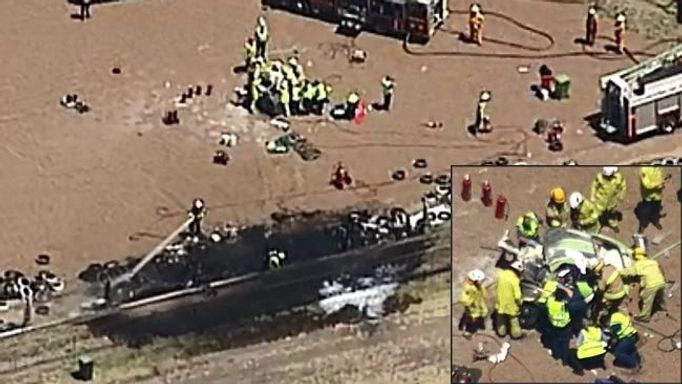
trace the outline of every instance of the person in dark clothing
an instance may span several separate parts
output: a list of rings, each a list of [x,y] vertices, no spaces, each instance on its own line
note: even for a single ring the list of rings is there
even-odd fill
[[[201,233],[201,224],[206,213],[206,209],[204,203],[202,199],[194,199],[192,206],[188,213],[188,217],[192,220],[189,225],[189,231],[192,236],[199,236]]]
[[[85,21],[85,20],[90,18],[91,17],[91,13],[90,9],[91,5],[91,0],[80,0],[80,17],[81,21]]]

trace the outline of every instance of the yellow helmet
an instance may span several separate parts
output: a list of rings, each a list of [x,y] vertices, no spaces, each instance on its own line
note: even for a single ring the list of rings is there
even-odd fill
[[[637,259],[642,259],[646,257],[646,254],[644,249],[640,247],[635,247],[633,250],[633,254],[636,260]]]
[[[554,187],[550,192],[550,199],[554,202],[558,204],[563,204],[566,200],[565,193],[563,189],[559,187]]]

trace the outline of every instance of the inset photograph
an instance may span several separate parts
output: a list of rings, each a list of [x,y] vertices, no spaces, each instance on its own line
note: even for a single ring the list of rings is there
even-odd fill
[[[452,170],[453,355],[452,383],[493,382],[576,382],[613,383],[636,382],[680,382],[680,311],[681,169],[677,167],[593,166],[525,166],[501,167],[455,166]]]

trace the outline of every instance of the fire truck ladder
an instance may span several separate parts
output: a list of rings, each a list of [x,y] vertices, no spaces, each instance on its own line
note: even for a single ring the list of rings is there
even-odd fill
[[[682,56],[682,44],[679,44],[661,53],[656,56],[634,66],[613,74],[618,77],[619,77],[628,83],[641,77],[653,72],[674,62]]]

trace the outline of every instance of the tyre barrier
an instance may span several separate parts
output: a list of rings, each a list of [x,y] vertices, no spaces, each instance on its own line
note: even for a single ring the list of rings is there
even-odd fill
[[[413,167],[419,169],[423,169],[427,168],[428,164],[426,160],[427,159],[419,158],[417,159],[415,159],[412,163]]]
[[[406,171],[401,169],[402,170],[398,170],[394,171],[391,175],[391,178],[396,181],[400,181],[404,180],[407,176],[407,172]]]
[[[450,175],[446,174],[440,174],[442,175],[438,175],[435,179],[435,183],[439,185],[440,186],[450,185],[451,181]]]
[[[37,265],[42,266],[46,266],[50,264],[50,256],[46,254],[41,254],[37,256],[35,261]]]
[[[419,177],[419,182],[426,185],[432,184],[434,182],[434,178],[432,174],[427,172]]]
[[[40,305],[35,308],[35,313],[40,316],[48,316],[50,313],[50,307],[46,305]]]

